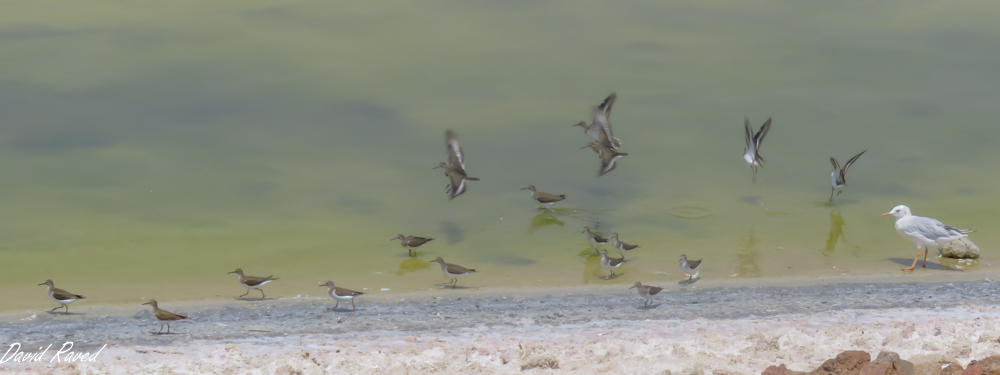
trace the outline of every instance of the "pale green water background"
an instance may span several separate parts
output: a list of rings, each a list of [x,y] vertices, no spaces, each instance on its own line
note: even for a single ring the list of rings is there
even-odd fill
[[[372,293],[429,290],[448,280],[426,261],[437,256],[482,271],[459,282],[473,288],[647,283],[673,285],[682,278],[676,262],[681,253],[705,259],[702,280],[792,278],[849,282],[854,277],[899,276],[899,281],[929,280],[955,271],[899,272],[916,248],[894,232],[891,218],[878,217],[899,203],[955,226],[980,230],[971,237],[983,250],[983,261],[964,270],[969,279],[993,277],[997,224],[1000,121],[1000,3],[994,1],[682,2],[421,2],[412,4],[334,1],[299,2],[245,1],[134,3],[83,1],[70,3],[7,2],[0,21],[0,310],[53,308],[39,284],[48,278],[95,303],[229,298],[244,292],[228,272],[240,266],[250,275],[278,275],[282,279],[267,286],[268,297],[322,294],[314,283],[327,280]],[[611,119],[628,155],[612,173],[596,179],[597,161],[577,123],[612,90],[620,94]],[[617,279],[606,281],[579,231],[586,224],[640,246]],[[445,177],[432,167],[445,160],[443,132],[451,127],[462,138],[470,174],[483,178],[452,202],[444,194]],[[754,185],[742,159],[744,115],[757,127],[770,115],[775,122],[761,152],[768,161]],[[850,172],[839,207],[828,207],[830,155],[842,160],[869,148]],[[547,192],[570,195],[553,216],[540,213],[523,188],[530,183]],[[399,233],[438,237],[414,260],[391,238]]]

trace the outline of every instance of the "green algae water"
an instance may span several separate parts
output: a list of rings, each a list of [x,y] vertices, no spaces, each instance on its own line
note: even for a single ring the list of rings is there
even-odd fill
[[[132,303],[144,299],[175,300],[228,299],[245,292],[228,273],[240,266],[249,275],[281,277],[266,287],[268,297],[322,295],[324,281],[374,294],[436,290],[449,281],[429,260],[438,257],[480,271],[458,282],[469,288],[652,284],[673,285],[684,278],[676,264],[681,253],[704,260],[702,280],[827,280],[841,283],[867,277],[898,276],[898,281],[994,277],[1000,153],[1000,57],[999,2],[853,1],[832,3],[685,1],[659,4],[560,1],[481,4],[453,1],[390,5],[347,1],[313,2],[238,1],[119,4],[83,0],[55,8],[37,2],[7,4],[0,21],[0,310],[53,308],[39,284],[50,277],[58,286],[89,297],[84,303]],[[984,251],[981,261],[969,263],[931,258],[931,269],[902,274],[916,247],[895,233],[892,218],[878,217],[899,203],[953,226],[980,230],[970,237]],[[590,109],[613,91],[619,94],[610,119],[626,153],[615,171],[597,179],[598,157],[583,147],[590,139],[573,123],[590,119]],[[585,225],[639,246],[614,279],[608,281],[580,232]],[[453,128],[462,140],[471,181],[467,193],[449,202],[443,188],[448,180],[434,166],[445,160],[444,131]],[[773,126],[761,149],[766,162],[754,183],[742,156],[744,115],[756,126],[773,116]],[[829,205],[831,155],[841,160],[869,149],[851,169],[838,205]],[[529,185],[569,197],[546,213],[520,189]],[[400,233],[437,238],[411,259],[392,237]]]

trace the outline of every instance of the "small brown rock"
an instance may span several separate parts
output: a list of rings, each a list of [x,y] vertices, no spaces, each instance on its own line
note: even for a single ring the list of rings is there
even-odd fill
[[[900,359],[897,353],[884,351],[879,353],[875,360],[861,368],[859,375],[914,375],[914,365],[907,361]]]
[[[806,374],[806,372],[789,370],[784,363],[779,366],[770,366],[764,370],[761,375],[802,375]]]
[[[956,374],[960,375],[964,370],[962,366],[954,359],[941,354],[926,354],[912,357],[909,361],[914,364],[914,375],[952,375]],[[945,371],[943,371],[949,369],[951,370]]]
[[[863,351],[844,351],[832,359],[826,361],[818,368],[810,373],[810,375],[838,375],[857,374],[864,365],[869,363],[871,358],[869,354]]]
[[[1000,375],[1000,356],[991,356],[978,361],[974,361],[964,370],[963,375]]]
[[[938,248],[939,254],[944,257],[948,258],[965,259],[978,259],[980,256],[980,251],[977,245],[976,245],[966,237],[962,237],[948,243],[943,247]]]

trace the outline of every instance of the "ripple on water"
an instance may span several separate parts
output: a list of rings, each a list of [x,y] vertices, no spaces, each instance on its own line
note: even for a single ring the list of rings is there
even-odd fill
[[[708,209],[700,206],[692,205],[684,205],[670,208],[668,211],[669,214],[676,217],[688,219],[700,219],[709,217],[713,213]]]

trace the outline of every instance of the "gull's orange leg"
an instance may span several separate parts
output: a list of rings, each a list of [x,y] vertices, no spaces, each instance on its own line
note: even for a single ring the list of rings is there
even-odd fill
[[[923,268],[926,268],[926,262],[929,250],[930,249],[925,247],[925,255],[923,263]]]
[[[910,270],[910,271],[914,270],[916,265],[920,258],[919,257],[919,250],[918,248],[918,252],[914,261],[913,265],[910,266],[912,267],[906,268],[902,268],[902,270]]]

